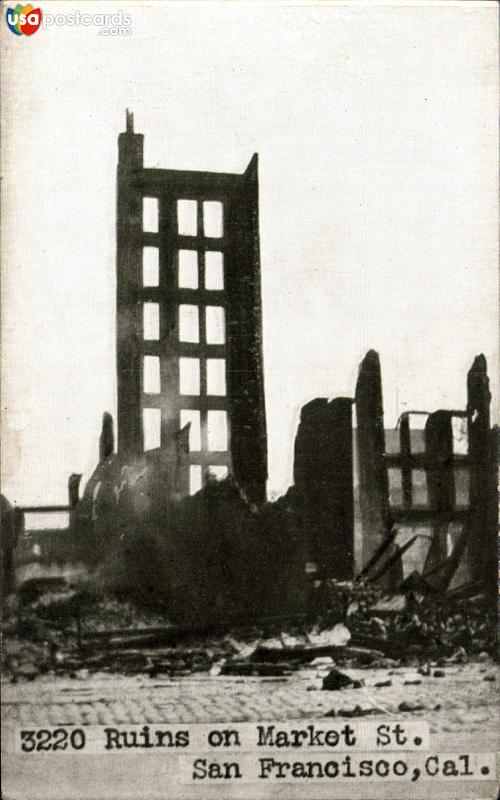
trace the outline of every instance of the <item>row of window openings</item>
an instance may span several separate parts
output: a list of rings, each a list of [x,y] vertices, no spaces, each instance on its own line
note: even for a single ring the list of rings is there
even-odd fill
[[[202,201],[202,231],[198,231],[198,200],[177,200],[177,233],[182,236],[196,236],[201,232],[205,237],[218,238],[223,237],[223,206],[221,202],[215,201]],[[145,232],[157,233],[159,228],[159,207],[158,198],[150,197],[143,197],[143,228]]]
[[[200,395],[201,381],[200,382],[201,363],[199,358],[180,357],[179,362],[179,394],[184,395]],[[205,359],[206,371],[206,394],[214,396],[226,396],[226,359]],[[161,394],[160,357],[145,355],[143,359],[143,392],[147,394]]]
[[[456,416],[451,418],[452,447],[454,455],[468,455],[468,426],[466,418]],[[425,453],[425,433],[423,429],[419,428],[410,429],[410,452],[413,454]],[[401,451],[401,446],[399,438],[395,441],[386,441],[386,452],[390,454],[399,454]]]
[[[179,341],[187,343],[200,343],[199,307],[195,305],[181,304],[179,308]],[[217,345],[225,344],[225,315],[223,307],[215,306],[205,306],[205,343]],[[160,307],[158,303],[146,302],[143,306],[143,334],[145,340],[160,340]]]
[[[227,412],[223,410],[208,410],[207,415],[207,448],[209,452],[226,452],[228,448],[228,435]],[[161,408],[143,408],[143,427],[144,451],[160,448],[161,444]],[[186,424],[191,423],[189,435],[189,449],[193,452],[201,452],[201,418],[199,410],[190,409],[180,411],[180,424],[182,429]]]
[[[412,470],[412,505],[416,507],[428,506],[429,502],[427,483],[427,477],[424,470]],[[468,469],[456,469],[454,474],[455,480],[455,506],[460,507],[467,507],[469,504],[469,494],[470,474]],[[388,469],[389,489],[389,496],[390,502],[393,507],[399,507],[403,506],[403,497],[402,470],[395,468]]]
[[[198,254],[197,250],[178,250],[178,288],[199,289]],[[212,291],[220,291],[224,289],[224,276],[223,253],[219,251],[205,251],[204,258],[205,263],[204,276],[204,289]],[[148,287],[159,287],[159,251],[157,247],[148,246],[143,248],[143,286]]]

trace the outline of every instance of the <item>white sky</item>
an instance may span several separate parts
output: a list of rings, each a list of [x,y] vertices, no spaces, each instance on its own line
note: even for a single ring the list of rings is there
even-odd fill
[[[114,296],[116,138],[124,127],[125,107],[134,110],[136,130],[145,134],[145,164],[154,167],[242,172],[255,150],[260,155],[260,216],[270,490],[281,492],[291,483],[293,440],[301,405],[317,396],[353,395],[358,364],[369,347],[381,354],[387,426],[404,410],[465,407],[466,371],[477,353],[486,353],[494,395],[497,387],[497,8],[496,3],[413,7],[318,5],[81,3],[42,3],[44,13],[125,11],[131,15],[132,36],[104,37],[98,27],[53,26],[30,37],[12,36],[1,19],[3,74],[3,295],[2,302],[4,495],[21,504],[66,503],[66,478],[72,471],[88,473],[96,463],[102,411],[115,413]]]

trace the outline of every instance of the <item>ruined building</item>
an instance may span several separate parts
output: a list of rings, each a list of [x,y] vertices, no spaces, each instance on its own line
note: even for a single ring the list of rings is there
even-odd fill
[[[57,559],[59,573],[77,562],[104,588],[141,590],[143,597],[161,595],[173,614],[217,613],[248,605],[248,597],[241,599],[243,590],[271,606],[289,596],[293,605],[301,595],[283,591],[283,580],[289,580],[290,563],[298,564],[299,542],[292,548],[286,527],[272,535],[256,511],[266,505],[267,445],[263,376],[258,203],[258,162],[255,154],[243,174],[186,171],[146,168],[143,162],[144,136],[134,131],[132,114],[127,112],[126,129],[118,138],[117,194],[116,318],[118,431],[116,448],[113,418],[104,413],[97,465],[80,496],[80,475],[69,476],[69,526],[56,537],[45,537],[39,560],[46,559],[45,570]],[[287,538],[287,547],[276,544]]]
[[[277,503],[266,503],[267,453],[262,354],[257,155],[253,156],[243,175],[145,168],[143,161],[143,135],[134,132],[132,115],[127,113],[126,129],[118,138],[117,199],[117,322],[118,434],[116,449],[112,416],[104,413],[98,464],[80,497],[80,475],[69,476],[69,507],[25,508],[28,513],[69,511],[69,528],[22,538],[27,570],[33,578],[33,548],[38,547],[37,565],[52,569],[55,562],[93,569],[116,584],[133,583],[168,594],[170,607],[213,608],[234,604],[246,608],[249,595],[275,610],[300,601],[298,586],[305,576],[350,580],[360,575],[394,589],[414,573],[435,591],[482,579],[495,587],[496,467],[496,432],[491,430],[489,385],[485,357],[478,355],[468,374],[466,409],[403,413],[396,431],[385,430],[379,355],[371,350],[363,360],[352,397],[315,398],[303,407],[295,442],[294,484]],[[231,481],[211,482],[230,475]]]
[[[394,589],[413,573],[417,573],[437,591],[474,581],[484,581],[494,590],[496,584],[497,468],[497,430],[490,426],[490,395],[486,361],[483,355],[477,356],[467,375],[467,405],[465,409],[407,412],[401,415],[396,430],[385,430],[380,361],[377,352],[369,351],[362,361],[353,398],[315,399],[303,407],[295,445],[294,481],[310,558],[317,574],[345,579],[358,573]]]
[[[258,161],[255,153],[243,175],[145,168],[143,162],[143,135],[134,132],[132,115],[127,112],[127,128],[118,138],[119,155],[117,177],[117,362],[118,384],[118,455],[128,461],[154,449],[168,451],[172,442],[178,441],[180,431],[189,425],[189,490],[191,494],[202,487],[209,473],[221,479],[231,472],[254,502],[265,500],[267,472],[266,430],[263,381],[258,210]],[[177,493],[185,493],[177,477]]]
[[[490,397],[486,360],[483,355],[476,356],[467,376],[467,405],[465,409],[409,412],[402,415],[399,422],[399,439],[390,441],[383,429],[382,389],[378,356],[371,350],[361,365],[356,391],[361,512],[363,527],[364,564],[392,533],[409,571],[415,569],[422,573],[428,583],[440,590],[457,583],[486,580],[491,587],[495,584],[496,511],[497,507],[495,434],[490,425]]]

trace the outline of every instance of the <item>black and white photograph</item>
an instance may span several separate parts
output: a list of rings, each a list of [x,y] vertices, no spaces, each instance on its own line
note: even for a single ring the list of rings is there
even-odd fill
[[[1,380],[2,416],[1,573],[2,796],[7,800],[447,800],[496,800],[499,786],[498,551],[499,358],[498,201],[498,3],[472,0],[320,2],[137,0],[47,0],[41,4],[1,2]]]

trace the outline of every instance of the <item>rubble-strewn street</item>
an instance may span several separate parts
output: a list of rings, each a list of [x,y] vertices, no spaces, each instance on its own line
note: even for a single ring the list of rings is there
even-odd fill
[[[493,620],[488,618],[491,610],[484,595],[474,586],[445,598],[430,598],[413,588],[405,594],[385,596],[368,584],[331,581],[321,588],[323,607],[313,619],[262,621],[258,623],[192,628],[170,623],[158,611],[145,609],[123,599],[98,598],[67,590],[42,594],[30,602],[13,604],[5,621],[6,638],[3,649],[5,722],[26,725],[101,724],[273,720],[322,717],[419,716],[429,720],[444,748],[461,736],[471,750],[473,739],[478,749],[494,748],[498,719],[498,669],[494,662]]]

